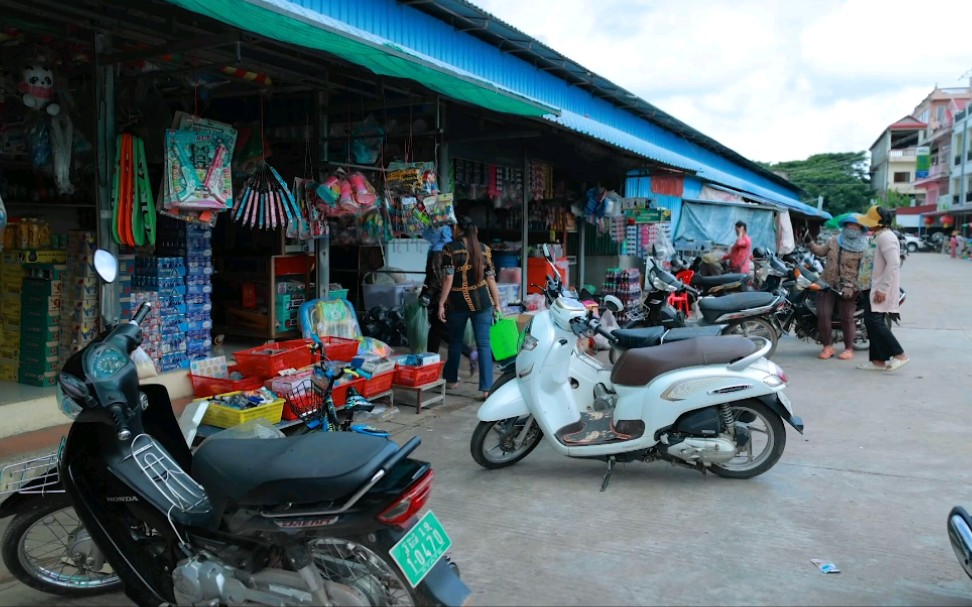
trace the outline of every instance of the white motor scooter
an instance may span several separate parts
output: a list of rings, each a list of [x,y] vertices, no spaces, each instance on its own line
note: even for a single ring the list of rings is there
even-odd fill
[[[787,440],[783,420],[802,433],[803,424],[783,392],[788,378],[780,367],[763,357],[772,346],[768,340],[760,348],[753,338],[737,336],[706,337],[625,351],[611,369],[590,356],[585,364],[602,366],[595,375],[601,380],[593,390],[576,390],[571,381],[571,356],[578,356],[576,345],[579,336],[608,335],[580,301],[562,296],[548,309],[537,314],[526,328],[523,346],[516,360],[516,375],[501,385],[496,385],[478,412],[479,423],[471,440],[472,457],[482,466],[495,469],[511,465],[526,457],[544,437],[556,451],[569,457],[606,460],[608,467],[601,490],[606,490],[615,462],[665,460],[731,478],[752,478],[770,469],[781,458]]]

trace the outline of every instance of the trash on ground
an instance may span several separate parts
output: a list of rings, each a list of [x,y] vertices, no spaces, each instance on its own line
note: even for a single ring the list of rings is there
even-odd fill
[[[819,568],[823,573],[828,574],[835,573],[840,573],[840,569],[833,563],[826,561],[818,559],[811,559],[811,562]]]

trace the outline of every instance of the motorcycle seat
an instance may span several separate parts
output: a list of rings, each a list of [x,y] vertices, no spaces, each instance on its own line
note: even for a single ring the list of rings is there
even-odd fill
[[[205,441],[193,456],[192,475],[207,491],[215,502],[244,506],[269,506],[287,503],[308,504],[332,501],[349,495],[369,481],[387,459],[398,450],[398,444],[385,438],[348,432],[321,432],[302,436],[277,439],[230,439]]]
[[[612,336],[617,340],[616,344],[619,348],[626,349],[656,346],[662,344],[662,339],[666,332],[666,328],[659,326],[654,326],[632,329],[617,329],[611,332]]]
[[[692,286],[700,286],[704,288],[709,288],[723,285],[735,282],[747,283],[750,275],[742,273],[732,273],[713,276],[699,276],[697,273],[692,280]]]
[[[628,349],[657,346],[666,343],[708,336],[719,336],[724,326],[707,325],[696,327],[678,327],[667,330],[663,327],[656,326],[633,329],[616,329],[611,334],[617,339],[616,346],[622,349]]]
[[[706,311],[717,312],[730,312],[762,307],[770,305],[778,297],[774,294],[760,291],[746,292],[729,294],[719,297],[709,297],[698,299],[699,308],[704,314]]]
[[[754,341],[742,336],[730,335],[731,336],[703,337],[661,345],[656,347],[634,349],[623,352],[613,368],[611,379],[614,384],[626,386],[644,386],[660,375],[672,370],[704,365],[727,364],[756,352],[759,348]]]

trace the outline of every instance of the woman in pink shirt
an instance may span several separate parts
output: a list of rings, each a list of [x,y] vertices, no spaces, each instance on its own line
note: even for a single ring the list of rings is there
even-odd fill
[[[865,296],[864,320],[870,342],[869,361],[857,367],[862,370],[893,371],[911,361],[891,331],[889,318],[897,319],[899,310],[900,274],[900,251],[897,238],[890,229],[894,216],[894,211],[873,205],[860,219],[863,224],[874,229],[874,235],[861,263],[861,272],[859,276],[859,284]]]
[[[732,246],[729,254],[730,268],[730,272],[737,273],[749,273],[750,269],[750,260],[752,256],[752,245],[750,237],[748,235],[748,228],[746,223],[742,221],[736,221],[735,228],[737,235],[737,240]]]

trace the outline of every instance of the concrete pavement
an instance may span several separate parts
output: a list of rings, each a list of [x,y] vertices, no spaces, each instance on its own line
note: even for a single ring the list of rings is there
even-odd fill
[[[972,505],[968,416],[972,342],[967,302],[972,301],[972,263],[930,253],[911,255],[901,273],[908,296],[896,333],[913,362],[892,374],[855,370],[863,355],[852,361],[817,360],[819,346],[786,337],[774,358],[790,375],[788,394],[807,425],[804,437],[789,429],[787,449],[777,466],[759,478],[735,482],[659,463],[619,465],[607,492],[599,493],[603,463],[565,459],[543,444],[521,463],[505,470],[484,471],[469,457],[469,438],[477,422],[471,401],[458,398],[398,429],[397,439],[420,433],[424,443],[416,455],[435,463],[438,475],[430,504],[454,540],[454,556],[478,605],[741,605],[971,605],[972,585],[957,563],[946,538],[945,517],[954,504]],[[82,601],[60,601],[13,584],[0,587],[0,605],[127,605],[123,597],[115,596]],[[817,558],[835,562],[843,572],[825,576],[809,560]],[[412,412],[404,406],[395,423],[411,422]]]

